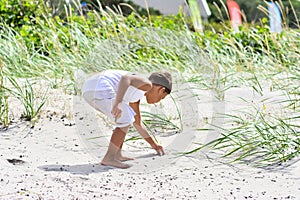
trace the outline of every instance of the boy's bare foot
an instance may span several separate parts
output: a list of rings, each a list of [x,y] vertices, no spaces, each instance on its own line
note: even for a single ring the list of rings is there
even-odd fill
[[[134,158],[127,157],[123,156],[119,156],[118,160],[123,161],[134,160]]]
[[[113,167],[125,169],[130,167],[130,165],[126,164],[123,163],[118,160],[105,160],[103,159],[101,163],[101,165],[108,166],[113,166]]]

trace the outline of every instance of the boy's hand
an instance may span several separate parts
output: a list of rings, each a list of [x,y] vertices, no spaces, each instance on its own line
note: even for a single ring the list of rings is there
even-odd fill
[[[163,147],[159,145],[156,145],[156,147],[154,149],[157,151],[158,155],[162,156],[163,155],[165,154]]]
[[[115,117],[115,121],[119,118],[121,117],[122,111],[122,104],[121,103],[117,103],[116,105],[115,103],[112,109],[111,114]]]

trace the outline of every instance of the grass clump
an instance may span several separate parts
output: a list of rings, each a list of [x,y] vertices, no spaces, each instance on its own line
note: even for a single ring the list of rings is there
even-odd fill
[[[300,153],[300,128],[299,123],[300,115],[292,112],[291,109],[283,108],[280,112],[289,113],[285,116],[279,115],[275,113],[265,111],[265,104],[262,109],[254,108],[232,114],[224,114],[223,117],[226,121],[226,125],[221,127],[213,124],[214,130],[219,131],[220,135],[219,137],[184,154],[190,154],[201,150],[208,147],[213,151],[230,162],[239,162],[258,167],[278,166],[297,157]]]

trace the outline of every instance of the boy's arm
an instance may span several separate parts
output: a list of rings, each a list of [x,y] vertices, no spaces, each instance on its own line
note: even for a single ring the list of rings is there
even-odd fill
[[[139,109],[140,101],[134,103],[130,103],[131,108],[132,107],[136,114],[135,117],[135,121],[133,124],[136,129],[141,136],[149,143],[152,148],[156,150],[159,155],[163,155],[165,154],[163,149],[162,146],[158,145],[152,138],[145,127],[141,120],[140,110]]]
[[[144,91],[147,91],[151,89],[152,85],[152,83],[148,80],[141,77],[137,75],[130,74],[128,75],[123,75],[119,83],[115,101],[111,112],[113,116],[117,119],[121,116],[122,109],[121,108],[121,103],[125,94],[127,90],[130,85]]]

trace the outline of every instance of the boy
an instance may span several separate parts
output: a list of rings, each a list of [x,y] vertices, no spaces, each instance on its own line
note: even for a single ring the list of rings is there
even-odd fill
[[[144,126],[141,120],[140,109],[140,101],[145,95],[147,103],[154,104],[165,98],[172,91],[172,78],[169,72],[155,72],[150,75],[149,79],[146,79],[138,75],[125,71],[119,70],[107,70],[88,79],[84,84],[82,88],[82,94],[84,98],[92,107],[108,116],[112,120],[115,122],[116,126],[113,132],[106,154],[101,162],[102,165],[111,166],[119,168],[127,168],[130,166],[121,161],[131,160],[134,158],[129,158],[122,155],[121,151],[124,140],[129,127],[132,123],[140,135],[150,144],[152,148],[156,150],[159,155],[164,155],[163,147],[155,143]]]

